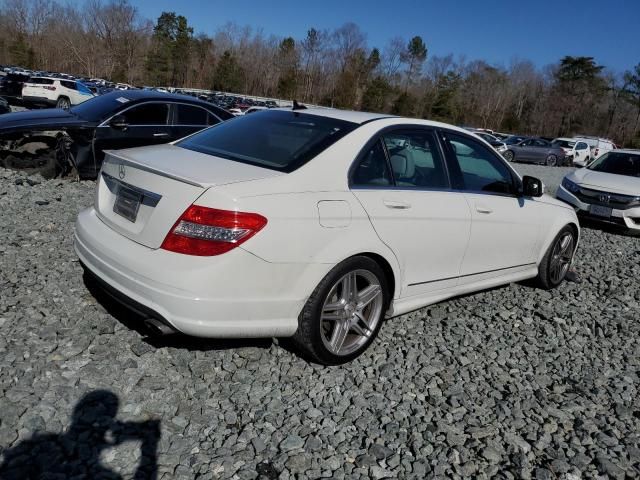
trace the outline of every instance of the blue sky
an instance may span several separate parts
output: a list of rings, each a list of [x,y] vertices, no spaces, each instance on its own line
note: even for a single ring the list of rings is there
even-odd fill
[[[397,0],[375,1],[353,0],[216,0],[129,0],[145,16],[155,21],[162,11],[173,11],[186,16],[196,32],[213,33],[228,21],[261,29],[267,34],[303,38],[309,28],[331,29],[350,21],[357,23],[367,35],[369,45],[382,48],[391,37],[398,35],[408,39],[415,35],[421,35],[429,48],[429,55],[464,55],[469,59],[484,59],[493,64],[506,65],[514,58],[529,59],[540,66],[555,62],[564,55],[594,56],[598,62],[619,73],[640,63],[640,0],[541,0],[526,2],[499,0]]]

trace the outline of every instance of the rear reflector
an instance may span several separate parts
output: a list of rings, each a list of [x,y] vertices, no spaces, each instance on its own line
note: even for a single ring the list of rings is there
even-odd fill
[[[184,254],[200,256],[214,256],[230,251],[245,242],[263,228],[267,223],[267,219],[258,214],[214,209],[195,205],[191,205],[182,215],[174,225],[161,245],[162,249]]]

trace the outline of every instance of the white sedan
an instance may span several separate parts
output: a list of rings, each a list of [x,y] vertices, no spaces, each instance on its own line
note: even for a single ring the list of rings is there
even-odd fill
[[[146,318],[145,323],[160,332],[178,332],[201,337],[291,337],[308,357],[323,364],[339,364],[357,357],[372,343],[385,317],[394,317],[451,297],[536,277],[543,288],[558,287],[570,266],[579,238],[578,221],[573,208],[542,193],[543,183],[532,177],[521,178],[486,142],[460,128],[428,121],[329,109],[268,110],[228,121],[171,144],[108,152],[98,182],[94,206],[80,213],[75,226],[75,249],[89,277]]]
[[[558,198],[573,206],[582,217],[599,222],[620,226],[627,229],[631,232],[640,233],[640,150],[626,150],[616,149],[608,152],[601,156],[585,168],[579,169],[567,175],[563,180],[556,194]]]

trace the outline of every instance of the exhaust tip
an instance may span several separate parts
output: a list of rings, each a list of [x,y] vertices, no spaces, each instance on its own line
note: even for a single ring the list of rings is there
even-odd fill
[[[143,321],[145,326],[154,336],[160,336],[172,334],[177,332],[172,328],[159,320],[152,318],[148,318]]]

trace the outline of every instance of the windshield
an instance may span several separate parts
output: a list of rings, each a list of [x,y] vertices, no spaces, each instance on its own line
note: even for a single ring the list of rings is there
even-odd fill
[[[120,107],[130,101],[128,99],[123,97],[121,92],[113,92],[92,98],[71,108],[70,111],[84,120],[98,122],[104,120]]]
[[[552,143],[553,146],[557,146],[558,147],[571,149],[575,146],[576,142],[572,141],[555,139]]]
[[[289,173],[298,168],[357,127],[356,123],[292,111],[276,111],[261,111],[229,121],[195,134],[178,143],[180,147],[240,162]]]
[[[611,151],[605,154],[593,162],[588,168],[591,170],[601,172],[636,177],[640,177],[640,152],[635,154],[634,153],[616,152]]]

